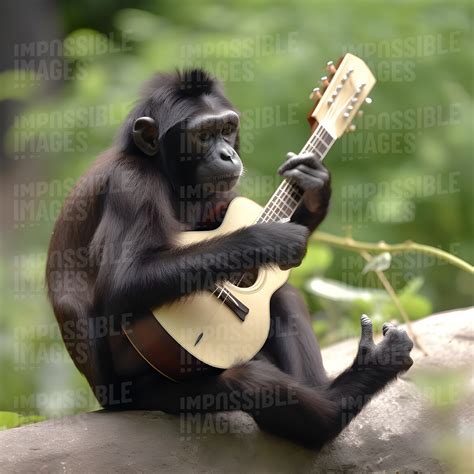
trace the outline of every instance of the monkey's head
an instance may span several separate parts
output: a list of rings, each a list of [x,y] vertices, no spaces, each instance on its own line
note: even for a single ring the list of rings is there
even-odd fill
[[[236,110],[225,96],[221,83],[200,68],[173,74],[159,74],[147,83],[144,92],[144,99],[129,115],[122,136],[126,138],[123,147],[128,151],[139,155],[146,160],[153,160],[174,187],[193,184],[205,185],[216,190],[228,191],[236,184],[243,170],[242,163],[239,156],[239,116]]]

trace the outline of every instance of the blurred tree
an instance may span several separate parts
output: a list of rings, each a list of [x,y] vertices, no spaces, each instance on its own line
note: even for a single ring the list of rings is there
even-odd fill
[[[23,97],[24,112],[11,124],[6,143],[12,171],[3,182],[5,218],[4,251],[1,262],[2,300],[0,327],[0,366],[4,382],[0,397],[0,409],[53,415],[93,408],[86,386],[64,352],[42,284],[45,253],[54,219],[71,185],[101,151],[108,147],[143,83],[155,71],[193,65],[205,66],[224,80],[229,95],[242,112],[242,156],[248,170],[241,185],[243,193],[264,204],[278,183],[274,172],[288,150],[298,151],[309,134],[304,118],[312,105],[306,97],[324,71],[325,62],[350,51],[365,58],[379,80],[373,92],[374,103],[358,122],[359,130],[337,142],[326,161],[333,175],[333,209],[321,229],[341,235],[350,228],[353,236],[361,240],[397,242],[410,239],[442,248],[473,262],[472,184],[472,9],[467,2],[394,2],[352,1],[329,2],[240,0],[231,4],[163,0],[83,2],[58,1],[68,48],[62,64],[72,66],[73,78],[47,81],[57,90],[56,96]],[[392,303],[380,297],[380,284],[373,272],[361,274],[366,262],[356,254],[317,245],[312,247],[304,264],[291,278],[305,292],[312,311],[319,314],[314,327],[328,342],[356,331],[355,316],[363,310],[376,312],[381,321],[397,315]],[[395,256],[386,277],[400,294],[409,315],[417,318],[429,312],[472,304],[472,277],[431,257],[410,254]],[[338,303],[309,292],[306,281],[316,277],[347,283],[352,300]],[[18,83],[14,65],[0,75],[2,98],[27,90],[31,80]],[[34,185],[33,197],[18,195],[18,184]],[[367,287],[371,300],[361,299],[352,287]],[[24,8],[25,19],[33,22],[36,10]],[[52,25],[52,36],[62,37],[59,27]],[[46,195],[37,191],[46,182]],[[72,402],[67,394],[74,389]]]

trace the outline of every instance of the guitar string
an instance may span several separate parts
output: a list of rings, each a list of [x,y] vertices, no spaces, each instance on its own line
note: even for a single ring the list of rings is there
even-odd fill
[[[289,182],[286,181],[282,187],[276,190],[279,192],[282,193],[286,191],[290,186]],[[217,292],[216,291],[220,290],[220,292],[218,296],[219,297],[221,296],[224,290],[228,293],[223,286],[217,285],[216,284],[216,289],[211,293],[215,294]],[[241,282],[242,276],[241,278],[238,282],[230,282],[233,283],[237,283],[237,285]],[[261,222],[269,222],[265,220]],[[225,299],[224,301],[221,303],[225,303]]]
[[[315,132],[310,138],[303,148],[302,152],[310,150],[316,153],[321,161],[325,158],[329,149],[335,141],[331,134],[327,131],[324,125],[328,121],[339,111],[339,112],[348,106],[353,97],[352,95],[338,111],[337,107],[333,107],[329,110],[325,119],[317,128]],[[289,180],[285,180],[284,185],[278,188],[270,200],[269,204],[260,217],[259,221],[264,222],[268,222],[275,218],[285,218],[289,217],[279,203],[280,201],[291,210],[290,206],[284,202],[282,195],[286,194],[285,198],[289,198],[294,199],[296,203],[301,197],[301,192],[297,190]],[[317,148],[323,144],[323,149]],[[243,277],[242,276],[238,283],[240,283]]]
[[[293,191],[291,189],[291,184],[286,180],[285,184],[280,188],[276,192],[266,208],[270,210],[266,212],[264,211],[258,221],[265,222],[269,222],[265,219],[272,217],[272,212],[277,219],[279,217],[276,211],[281,210],[278,205],[278,201],[284,202],[284,198],[289,198],[297,204],[297,199],[295,199],[296,195],[294,196],[292,195]],[[275,205],[278,209],[274,209]],[[290,189],[290,191],[287,190]]]
[[[320,126],[303,148],[302,152],[309,150],[316,151],[319,159],[322,159],[324,152],[314,147],[321,143],[327,146],[324,140],[323,136],[326,134],[326,130]],[[279,195],[280,187],[270,200],[269,205],[266,209],[270,211],[264,210],[264,211],[261,217],[263,222],[267,222],[265,218],[279,217],[273,208],[272,205],[276,204],[277,210],[281,210],[278,205],[278,199],[282,200],[281,193]],[[293,186],[295,185],[288,180],[284,180],[289,184],[284,188],[283,188],[289,198],[294,199],[297,203],[301,196],[302,192]],[[290,217],[284,214],[284,218]],[[322,129],[320,134],[319,132],[320,128]],[[290,191],[286,190],[291,187]]]
[[[301,196],[301,192],[295,188],[293,184],[289,180],[285,180],[275,192],[272,200],[272,197],[268,205],[258,220],[264,222],[270,222],[272,218],[281,219],[291,216],[291,207],[283,200],[290,198],[296,205]],[[302,152],[310,150],[316,153],[321,161],[324,159],[329,149],[334,142],[333,137],[328,133],[323,124],[320,124],[315,132],[302,149]],[[220,297],[225,290],[226,296],[221,304],[225,304],[226,299],[232,297],[229,291],[223,286],[221,286],[219,296]],[[274,209],[269,213],[265,211],[271,206],[276,206],[280,216]],[[290,210],[290,214],[282,208],[280,202]],[[335,114],[335,108],[330,113],[331,116]],[[241,283],[243,276],[237,282],[237,285]],[[213,293],[219,290],[219,286],[216,285],[216,289]],[[324,150],[317,147],[323,145]],[[350,98],[347,103],[352,99]]]
[[[278,201],[283,202],[291,211],[291,207],[285,203],[284,198],[291,198],[296,204],[301,197],[301,192],[290,181],[286,179],[283,184],[278,187],[274,194],[270,199],[269,204],[265,209],[257,221],[262,223],[269,222],[274,219],[288,218],[291,214],[287,215],[281,206]],[[320,124],[302,149],[302,153],[309,150],[316,153],[321,161],[324,159],[330,147],[334,141],[333,137],[328,133],[323,124],[335,114],[336,109],[332,108],[329,112],[324,122]],[[226,296],[221,304],[224,304],[226,300],[230,295],[223,285],[216,285],[216,289],[213,293],[220,289],[219,298],[225,290]],[[238,285],[242,280],[244,276],[243,274],[238,282],[232,282]],[[317,147],[321,145],[325,146],[323,150]],[[351,101],[352,97],[346,102],[345,106]]]
[[[324,121],[320,124],[315,132],[303,148],[302,152],[310,150],[316,153],[321,161],[323,160],[334,141],[332,135],[328,133],[324,125],[329,120],[338,112],[346,108],[353,98],[352,95],[341,108],[334,107],[329,111]],[[287,195],[286,198],[300,198],[300,192],[296,192],[292,188],[288,193],[288,186],[284,185],[280,194],[277,189],[277,191],[271,199],[269,204],[270,212],[263,212],[261,222],[266,222],[274,218],[287,218],[287,213],[281,206],[279,202],[280,201],[287,207],[292,208],[287,204],[285,203],[281,195],[285,191]],[[323,144],[322,149],[319,148]],[[321,128],[321,134],[319,131]]]
[[[317,129],[305,145],[302,150],[303,153],[308,149],[314,150],[314,147],[318,142],[326,131],[320,124]],[[265,221],[265,217],[272,217],[272,204],[273,198],[282,188],[281,184],[274,194],[270,199],[269,204],[265,209],[259,219],[263,222],[269,222]],[[285,179],[283,186],[286,193],[289,187],[294,189],[290,189],[290,193],[294,193],[296,197],[296,195],[301,194],[288,179]],[[274,211],[273,213],[278,217]],[[298,199],[302,196],[298,196]]]
[[[274,217],[276,221],[280,217],[274,208],[276,203],[279,212],[283,209],[275,202],[274,198],[282,200],[282,196],[286,193],[286,197],[290,197],[296,204],[301,197],[301,192],[286,178],[283,183],[278,187],[274,194],[270,199],[269,203],[256,222],[270,222]],[[325,153],[316,148],[318,144],[322,144],[324,139],[323,137],[325,134],[330,136],[321,123],[302,149],[302,153],[309,149],[313,151],[318,151],[318,157],[320,160]],[[225,295],[221,303],[221,306],[225,304],[227,298],[231,296],[229,291],[225,287],[224,285],[216,285],[216,289],[212,293],[214,294],[220,290],[218,297],[219,299],[225,291]],[[243,274],[238,281],[230,282],[237,286],[241,283],[245,275]],[[327,145],[326,153],[329,147],[324,140],[324,145]],[[270,213],[266,212],[270,208]]]
[[[332,106],[332,110],[329,110],[325,120],[320,124],[307,142],[300,153],[310,150],[317,153],[319,160],[323,161],[329,150],[335,140],[324,126],[336,113],[336,108]],[[283,182],[277,189],[270,199],[268,204],[256,222],[270,222],[273,217],[277,219],[280,217],[274,208],[276,206],[278,211],[282,212],[283,210],[274,198],[278,199],[284,202],[282,197],[285,193],[296,202],[301,198],[301,193],[294,184],[287,179]],[[338,111],[345,109],[351,101],[353,97],[352,95]],[[230,292],[226,291],[226,295],[221,305],[225,303],[227,297],[231,297]],[[239,285],[244,277],[243,274],[238,282],[233,282],[233,284]],[[324,150],[319,150],[318,145],[324,145]],[[219,297],[225,289],[223,285]],[[268,208],[271,212],[265,215]],[[292,216],[291,215],[283,217],[285,218]],[[326,143],[326,138],[329,141]]]
[[[274,198],[276,197],[281,199],[281,194],[287,193],[287,196],[292,197],[296,203],[301,197],[301,193],[287,178],[277,189],[274,194],[270,199],[269,203],[256,222],[263,222],[261,223],[270,222],[273,217],[275,217],[277,221],[279,217],[274,207]],[[326,131],[320,124],[312,135],[303,148],[302,151],[304,151],[308,145],[314,146],[321,138]],[[244,273],[238,281],[230,282],[238,287],[245,275]],[[265,211],[269,208],[271,209],[269,215],[265,216]],[[279,211],[281,211],[280,205],[276,204]],[[226,298],[225,298],[221,304],[225,304]],[[223,293],[221,292],[219,296]]]
[[[279,196],[284,192],[290,187],[290,183],[286,181],[281,188],[277,189],[277,190],[280,194],[278,195],[279,199],[283,199]],[[221,296],[224,290],[225,290],[228,295],[228,291],[223,287],[224,286],[216,285],[216,289],[211,293],[215,294],[217,292],[216,291],[220,290],[220,292],[218,296],[219,297]],[[243,277],[237,282],[237,281],[232,282],[230,283],[235,283],[238,285]],[[267,222],[269,221],[265,220],[261,222]],[[225,303],[225,300],[222,302]]]

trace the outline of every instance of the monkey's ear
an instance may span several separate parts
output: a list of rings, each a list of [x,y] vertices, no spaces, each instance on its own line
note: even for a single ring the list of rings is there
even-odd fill
[[[150,117],[144,116],[135,120],[132,132],[134,143],[142,152],[150,156],[155,155],[158,151],[159,147],[158,132],[158,128],[154,119]]]

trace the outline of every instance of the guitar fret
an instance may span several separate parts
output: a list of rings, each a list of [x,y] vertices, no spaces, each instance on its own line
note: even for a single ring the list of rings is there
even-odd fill
[[[290,217],[294,211],[294,207],[298,205],[301,197],[301,192],[287,181],[285,183],[285,187],[289,189],[284,191],[283,187],[278,189],[267,206],[262,217],[266,218],[269,217],[276,217],[277,220]],[[292,205],[287,202],[290,201]]]
[[[288,204],[280,197],[279,196],[277,200],[275,200],[275,204],[280,212],[281,210],[284,216],[288,211],[291,212],[291,208],[289,204]]]
[[[261,221],[276,220],[286,219],[291,216],[294,211],[294,207],[299,204],[299,200],[288,193],[284,198],[279,195],[275,195],[270,203],[262,215]],[[288,203],[289,199],[293,205],[293,206]],[[296,196],[300,197],[300,193]]]
[[[290,205],[285,202],[280,196],[277,196],[277,200],[276,203],[279,209],[283,211],[285,213],[284,217],[287,217],[286,213],[289,211],[290,214],[292,210],[292,209]]]
[[[283,199],[291,199],[293,200],[289,194],[285,194],[287,195],[283,197],[281,194],[277,194],[274,198],[275,202],[280,203],[281,203],[291,210],[291,206]]]

